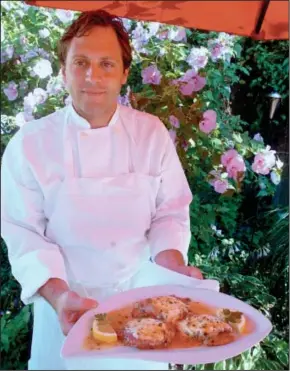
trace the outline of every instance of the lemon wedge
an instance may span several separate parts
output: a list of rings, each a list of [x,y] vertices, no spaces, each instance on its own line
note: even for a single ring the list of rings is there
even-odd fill
[[[246,323],[246,319],[243,313],[238,311],[227,309],[218,309],[217,312],[217,316],[224,321],[231,325],[234,329],[240,333],[243,333]]]
[[[117,342],[117,335],[115,331],[106,318],[106,315],[100,314],[101,315],[96,315],[93,322],[92,330],[92,334],[95,340],[99,341],[98,342],[111,344]]]

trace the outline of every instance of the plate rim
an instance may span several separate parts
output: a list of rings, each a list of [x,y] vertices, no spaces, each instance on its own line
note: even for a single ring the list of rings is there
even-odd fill
[[[112,306],[112,303],[115,299],[117,302],[113,309],[117,309],[127,305],[122,302],[118,305],[118,298],[128,297],[132,294],[131,302],[138,300],[134,294],[150,297],[154,297],[162,295],[159,291],[166,291],[170,290],[175,292],[175,294],[170,294],[178,296],[177,290],[181,289],[193,295],[197,291],[201,296],[204,292],[207,296],[209,293],[215,296],[224,297],[240,304],[259,317],[262,321],[262,331],[261,329],[243,337],[238,340],[252,339],[248,347],[244,346],[243,351],[237,349],[235,355],[232,349],[230,356],[224,356],[218,360],[214,361],[208,361],[207,363],[217,362],[234,357],[250,349],[264,339],[272,331],[273,327],[271,321],[261,312],[246,302],[225,293],[204,288],[187,287],[187,286],[176,284],[174,285],[170,284],[164,285],[146,286],[135,288],[110,296],[100,303],[98,307],[86,312],[75,324],[63,343],[60,354],[64,360],[84,358],[97,360],[107,357],[120,358],[144,359],[140,354],[144,356],[154,353],[158,354],[167,352],[170,359],[168,363],[181,363],[174,361],[174,358],[178,358],[179,354],[183,352],[187,354],[191,352],[200,354],[203,349],[209,354],[209,349],[216,349],[216,347],[181,348],[172,352],[172,349],[137,351],[135,354],[132,348],[128,347],[128,352],[125,350],[122,354],[112,353],[106,354],[97,350],[90,351],[80,350],[67,353],[66,346],[81,322],[98,313],[105,311],[101,308],[108,306]],[[229,347],[227,345],[217,347],[222,353]],[[150,360],[154,362],[163,362],[151,358]],[[252,320],[252,316],[247,313],[244,313]],[[152,294],[153,287],[157,294]],[[253,322],[257,325],[257,319]],[[124,300],[129,304],[128,300]],[[149,295],[150,290],[151,294]]]

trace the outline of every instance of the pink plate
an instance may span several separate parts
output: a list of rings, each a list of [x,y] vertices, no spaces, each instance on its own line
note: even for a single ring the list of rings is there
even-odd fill
[[[271,322],[263,315],[258,311],[249,305],[235,298],[225,294],[206,289],[194,289],[176,285],[162,285],[164,286],[145,287],[130,290],[113,296],[107,299],[99,305],[99,307],[84,314],[71,330],[64,343],[61,351],[61,355],[64,359],[77,361],[78,358],[86,359],[88,367],[90,363],[93,365],[93,361],[102,358],[121,358],[181,364],[202,364],[218,362],[224,360],[234,357],[249,349],[264,339],[270,332],[272,328]],[[227,345],[215,347],[198,347],[186,349],[152,350],[140,350],[133,348],[121,346],[103,350],[97,350],[89,351],[83,349],[83,343],[85,338],[89,333],[94,315],[98,313],[102,313],[120,308],[130,304],[135,301],[151,297],[162,295],[173,295],[183,297],[187,297],[211,306],[238,310],[244,313],[254,324],[254,329],[252,333],[243,336],[237,340]]]

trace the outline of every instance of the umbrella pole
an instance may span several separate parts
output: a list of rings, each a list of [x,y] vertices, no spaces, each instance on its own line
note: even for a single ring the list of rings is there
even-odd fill
[[[260,10],[260,12],[255,29],[254,33],[257,34],[259,34],[260,31],[265,17],[267,11],[270,3],[270,0],[264,0]]]

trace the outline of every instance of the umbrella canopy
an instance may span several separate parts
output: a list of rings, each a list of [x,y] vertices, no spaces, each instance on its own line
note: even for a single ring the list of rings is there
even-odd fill
[[[203,30],[223,32],[244,36],[248,36],[253,38],[263,40],[288,39],[289,35],[288,28],[288,1],[267,0],[257,1],[256,0],[248,1],[158,1],[52,1],[26,0],[26,3],[30,5],[72,10],[77,11],[88,11],[102,9],[107,11],[117,16],[138,20],[149,21],[153,21]]]

